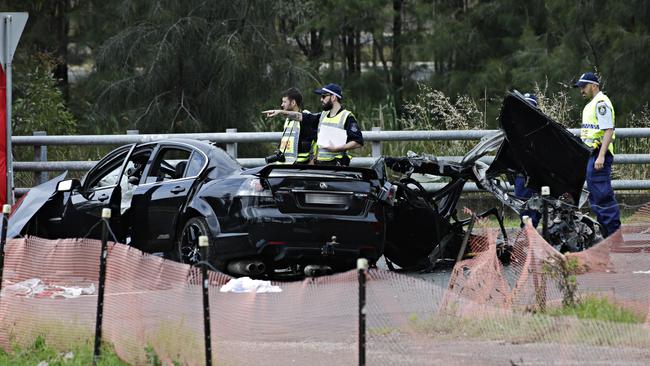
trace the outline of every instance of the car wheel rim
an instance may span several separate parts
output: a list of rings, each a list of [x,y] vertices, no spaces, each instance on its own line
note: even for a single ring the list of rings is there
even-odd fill
[[[191,264],[193,265],[201,261],[201,257],[199,248],[198,241],[199,236],[206,235],[200,227],[195,223],[188,226],[184,231],[180,245],[180,250],[181,262]]]

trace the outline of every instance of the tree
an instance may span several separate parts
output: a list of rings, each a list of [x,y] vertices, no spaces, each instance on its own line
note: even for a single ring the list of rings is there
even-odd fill
[[[104,42],[97,52],[96,74],[88,85],[93,91],[93,119],[117,120],[119,128],[136,128],[144,132],[222,131],[228,127],[247,127],[251,119],[258,116],[258,104],[267,97],[269,90],[280,90],[287,79],[300,77],[290,64],[291,60],[284,57],[286,51],[274,30],[274,18],[267,16],[273,12],[273,3],[259,0],[242,1],[230,3],[194,0],[181,2],[160,0],[151,2],[138,2],[138,6],[127,8],[119,20],[122,30]]]

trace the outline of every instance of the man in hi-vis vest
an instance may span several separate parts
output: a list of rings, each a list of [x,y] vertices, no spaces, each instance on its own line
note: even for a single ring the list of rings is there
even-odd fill
[[[611,173],[614,150],[613,142],[615,138],[614,128],[615,115],[613,106],[609,98],[601,91],[598,77],[592,72],[583,73],[574,86],[580,89],[581,95],[589,101],[582,111],[581,139],[592,151],[586,169],[586,178],[591,208],[602,227],[604,238],[610,235],[620,228],[620,212],[611,183]]]
[[[315,153],[315,131],[310,128],[301,128],[301,123],[290,119],[286,118],[283,129],[283,132],[279,147],[279,150],[284,153],[285,159],[284,164],[313,164],[313,157]],[[303,97],[299,89],[292,87],[282,93],[281,108],[285,111],[301,112]],[[308,113],[308,110],[302,111]]]
[[[317,146],[315,159],[317,165],[331,165],[348,166],[351,158],[346,151],[363,147],[363,138],[361,130],[352,112],[346,110],[341,103],[343,93],[340,86],[332,83],[313,91],[321,96],[321,101],[323,112],[315,114],[281,110],[271,110],[263,111],[267,118],[282,115],[287,116],[290,120],[301,121],[301,128],[309,128],[317,132],[317,141],[324,141],[323,136],[327,130],[328,136],[342,136],[340,140],[334,137],[335,141],[329,140],[326,145]]]

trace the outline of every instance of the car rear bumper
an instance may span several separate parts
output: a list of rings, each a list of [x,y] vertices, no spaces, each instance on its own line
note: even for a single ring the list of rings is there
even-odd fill
[[[360,217],[329,216],[317,215],[284,215],[273,209],[256,209],[253,215],[249,214],[243,225],[235,232],[223,233],[219,235],[213,248],[213,254],[221,260],[228,261],[234,259],[256,257],[264,260],[268,265],[275,266],[295,264],[325,264],[335,266],[353,266],[357,258],[363,257],[375,262],[382,254],[385,238],[385,224],[382,214],[377,215],[373,213]]]

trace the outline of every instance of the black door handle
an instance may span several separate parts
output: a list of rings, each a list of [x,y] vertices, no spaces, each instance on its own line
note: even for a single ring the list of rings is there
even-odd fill
[[[176,186],[169,191],[172,193],[180,193],[185,191],[185,188],[181,186]]]
[[[108,199],[110,197],[106,194],[101,194],[103,195],[100,195],[97,199],[102,202]]]

